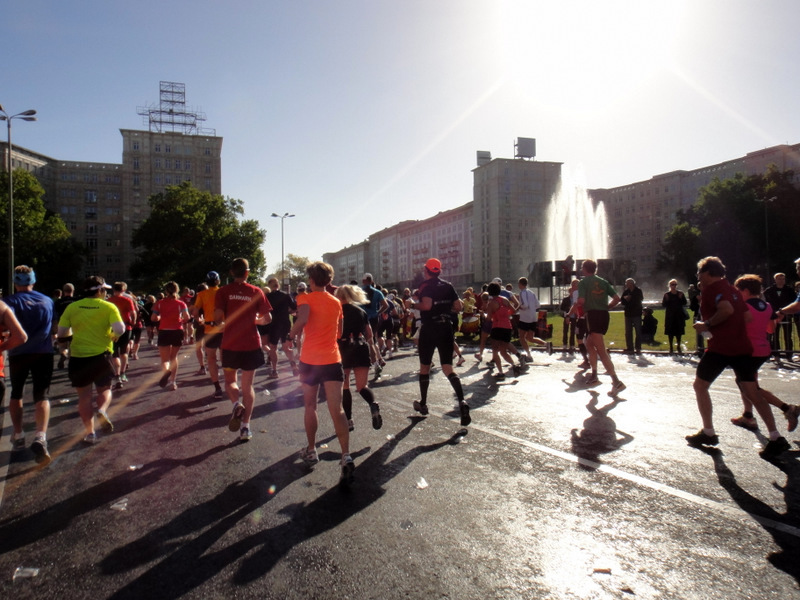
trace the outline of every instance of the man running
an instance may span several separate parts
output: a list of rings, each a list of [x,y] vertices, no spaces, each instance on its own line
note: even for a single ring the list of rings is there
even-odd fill
[[[215,301],[214,321],[223,325],[222,347],[222,364],[227,395],[233,404],[232,414],[228,425],[230,432],[239,430],[241,442],[248,442],[252,437],[250,422],[254,406],[255,394],[253,383],[255,370],[265,364],[260,338],[256,324],[268,324],[271,319],[271,308],[261,289],[246,282],[249,272],[249,262],[243,258],[237,258],[231,263],[230,272],[235,281],[218,289]],[[239,399],[240,387],[237,381],[237,372],[241,370],[241,400]]]
[[[420,400],[413,403],[414,409],[422,415],[428,415],[427,397],[430,378],[430,372],[434,350],[438,350],[441,367],[457,396],[462,426],[468,426],[471,421],[469,406],[464,399],[464,394],[460,379],[452,368],[454,336],[450,314],[462,310],[463,304],[452,284],[440,278],[441,270],[441,262],[435,258],[429,258],[424,267],[424,280],[418,290],[419,302],[409,301],[409,308],[419,308],[421,315],[421,327],[419,339],[419,349],[420,369],[419,376]]]
[[[596,275],[597,263],[593,260],[584,260],[581,268],[583,276],[578,287],[578,305],[586,311],[586,322],[588,333],[585,341],[588,350],[591,369],[591,374],[586,381],[587,385],[593,385],[599,383],[597,372],[598,357],[608,373],[612,378],[612,388],[608,395],[614,397],[626,388],[625,384],[617,377],[613,363],[605,346],[604,336],[608,329],[610,321],[609,310],[620,302],[620,298],[613,286],[607,281]]]

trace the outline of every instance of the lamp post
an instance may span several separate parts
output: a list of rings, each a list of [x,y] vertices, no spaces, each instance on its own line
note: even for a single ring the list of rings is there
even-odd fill
[[[8,287],[6,295],[12,294],[14,290],[13,283],[14,265],[14,237],[13,226],[14,222],[13,209],[13,190],[12,157],[11,120],[17,118],[26,121],[36,121],[36,110],[31,109],[23,112],[12,115],[8,115],[0,104],[0,121],[5,120],[7,123],[7,158],[8,180],[9,207],[8,214],[9,261],[8,266]]]
[[[281,288],[284,289],[286,282],[286,277],[284,259],[284,220],[295,216],[294,214],[290,214],[287,212],[282,215],[278,215],[277,213],[272,213],[270,217],[281,218],[281,266],[282,282]]]

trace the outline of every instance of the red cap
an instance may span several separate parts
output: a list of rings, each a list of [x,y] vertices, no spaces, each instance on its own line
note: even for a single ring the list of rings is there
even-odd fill
[[[434,274],[439,274],[441,271],[441,263],[438,259],[434,258],[429,258],[425,264],[425,268],[430,272]]]

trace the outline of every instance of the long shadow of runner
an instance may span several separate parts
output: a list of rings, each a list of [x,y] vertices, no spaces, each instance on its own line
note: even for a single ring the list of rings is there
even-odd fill
[[[283,471],[283,486],[287,485],[286,462],[296,462],[296,455],[289,456],[244,483],[233,484],[217,497],[204,504],[187,510],[168,524],[136,541],[114,551],[100,563],[103,573],[111,573],[129,569],[135,560],[143,561],[175,551],[110,598],[116,599],[149,597],[156,595],[160,598],[179,598],[212,578],[226,567],[258,547],[257,552],[243,561],[234,577],[234,583],[243,585],[264,575],[295,546],[336,527],[383,496],[383,486],[412,462],[418,456],[458,442],[457,438],[464,435],[463,430],[445,441],[413,448],[390,462],[386,462],[392,451],[422,419],[412,417],[412,422],[356,468],[356,482],[352,491],[344,492],[336,486],[306,505],[300,503],[286,507],[281,513],[292,515],[292,520],[248,536],[218,551],[208,553],[209,549],[237,523],[264,505],[273,496],[267,492],[265,484]],[[193,540],[183,543],[182,535],[210,527]]]
[[[759,523],[770,533],[781,551],[770,554],[767,558],[774,566],[793,577],[796,581],[800,581],[800,564],[797,559],[800,554],[800,540],[795,532],[786,531],[781,528],[788,521],[797,521],[798,511],[798,487],[800,468],[796,461],[777,460],[771,462],[787,474],[787,485],[783,488],[779,487],[786,497],[787,512],[784,516],[771,507],[742,488],[737,482],[734,474],[724,462],[722,452],[716,448],[701,448],[712,457],[719,484],[742,509],[754,516]]]
[[[154,483],[167,473],[178,467],[189,467],[202,462],[208,458],[230,447],[230,445],[218,445],[199,455],[185,459],[161,459],[145,465],[137,471],[126,471],[55,504],[35,514],[19,519],[0,523],[0,554],[20,548],[68,528],[71,522],[79,516],[109,505],[127,495]]]
[[[586,408],[592,415],[583,422],[583,428],[579,433],[577,428],[571,429],[571,440],[572,450],[575,455],[582,459],[579,463],[579,468],[587,470],[595,470],[601,463],[599,455],[615,451],[633,440],[632,436],[617,429],[615,421],[608,416],[608,412],[615,408],[624,399],[616,398],[610,403],[598,409],[597,407],[599,394],[595,391],[590,391],[591,399]]]

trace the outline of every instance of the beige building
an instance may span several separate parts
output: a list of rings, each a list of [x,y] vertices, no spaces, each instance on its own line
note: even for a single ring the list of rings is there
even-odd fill
[[[478,286],[500,276],[504,282],[515,282],[520,276],[528,274],[528,266],[544,255],[547,207],[560,182],[561,163],[532,161],[532,156],[521,156],[515,159],[492,159],[487,152],[478,152],[478,165],[473,171],[473,201],[423,220],[404,222],[371,235],[365,242],[339,251],[325,254],[323,259],[335,267],[338,283],[345,283],[353,279],[359,281],[363,272],[372,272],[377,282],[388,287],[412,287],[419,283],[424,263],[429,257],[438,257],[443,263],[443,277],[458,287]]]
[[[147,117],[149,130],[122,129],[122,163],[98,163],[55,159],[18,146],[12,146],[12,168],[22,168],[34,174],[45,189],[45,206],[59,214],[74,237],[89,249],[83,275],[100,274],[109,281],[130,280],[129,269],[135,258],[132,242],[133,231],[149,216],[148,198],[153,194],[164,192],[166,187],[188,181],[196,188],[216,195],[221,193],[221,160],[222,138],[198,127],[198,122],[206,119],[202,114],[186,109],[184,84],[161,82],[161,101],[158,105],[139,109],[139,114]],[[2,142],[4,171],[7,164],[7,144]]]
[[[780,145],[749,153],[743,157],[689,171],[682,170],[653,176],[651,179],[614,188],[589,190],[593,200],[604,203],[608,220],[610,259],[635,261],[635,270],[629,274],[643,281],[657,278],[656,264],[665,234],[677,223],[676,215],[678,210],[690,208],[697,200],[699,190],[717,178],[722,180],[730,178],[737,173],[748,175],[765,173],[770,165],[774,164],[780,171],[795,170],[796,181],[800,181],[800,145]]]

